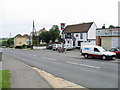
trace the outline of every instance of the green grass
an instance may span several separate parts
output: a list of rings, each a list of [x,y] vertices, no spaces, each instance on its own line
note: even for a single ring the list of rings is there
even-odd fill
[[[10,73],[10,71],[8,70],[0,70],[0,87],[5,88],[11,88]]]

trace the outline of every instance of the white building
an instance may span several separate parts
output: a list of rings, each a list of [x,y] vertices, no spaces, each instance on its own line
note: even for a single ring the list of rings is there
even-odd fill
[[[87,44],[88,45],[96,45],[96,28],[97,28],[94,22],[89,22],[91,23],[86,23],[73,25],[69,25],[64,29],[65,39],[65,44],[70,44],[70,45],[75,47],[78,48],[82,47],[82,46]]]

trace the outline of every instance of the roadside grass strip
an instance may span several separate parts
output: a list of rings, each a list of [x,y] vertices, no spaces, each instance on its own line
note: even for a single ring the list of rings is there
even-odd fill
[[[10,71],[8,70],[0,70],[0,87],[5,88],[11,88],[11,84],[10,75]]]

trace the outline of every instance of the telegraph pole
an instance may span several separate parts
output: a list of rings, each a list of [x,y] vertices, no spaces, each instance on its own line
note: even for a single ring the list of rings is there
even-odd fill
[[[9,38],[9,44],[10,46],[8,47],[11,47],[11,33],[10,31]]]
[[[32,38],[32,46],[34,46],[34,27],[35,29],[34,24],[34,19],[33,22],[33,27]]]

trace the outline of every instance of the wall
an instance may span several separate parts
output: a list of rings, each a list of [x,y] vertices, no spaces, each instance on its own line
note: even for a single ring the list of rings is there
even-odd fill
[[[96,36],[96,45],[101,46],[101,40],[100,36]]]
[[[76,38],[76,41],[87,41],[87,34],[85,33],[83,33],[83,39],[80,38],[80,33],[74,33],[74,37]],[[78,35],[78,37],[75,36]]]
[[[14,40],[15,41],[14,46],[21,46],[25,44],[26,46],[27,44],[28,39],[24,37],[15,37]]]
[[[101,46],[107,49],[111,48],[111,37],[101,37]]]
[[[92,41],[90,42],[82,42],[81,44],[81,48],[85,45],[96,45],[96,41]]]
[[[95,24],[96,23],[93,23],[88,32],[88,39],[96,39],[96,28],[97,28]]]

